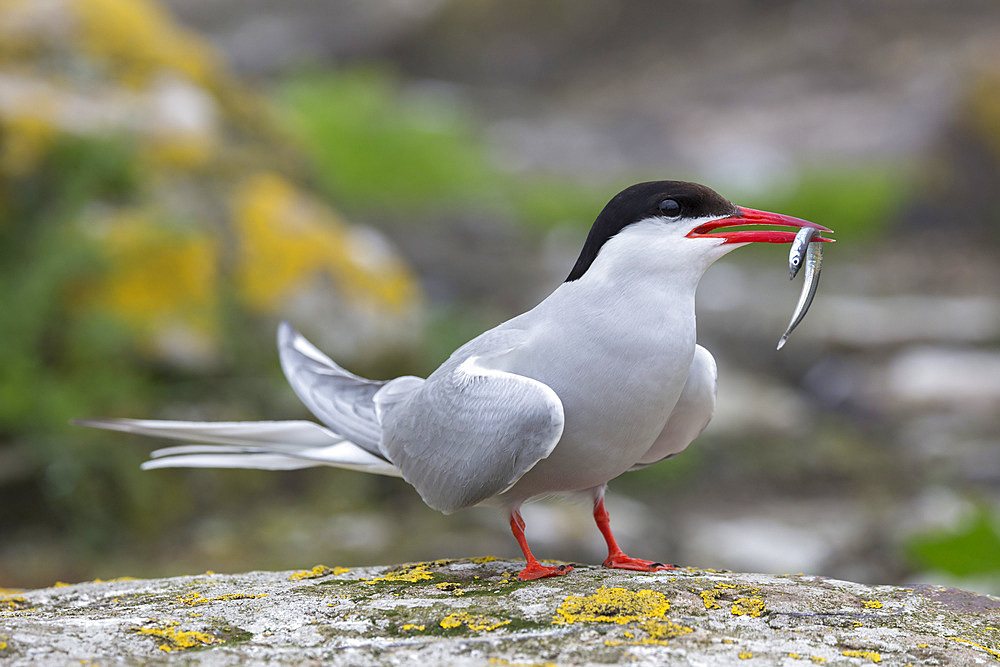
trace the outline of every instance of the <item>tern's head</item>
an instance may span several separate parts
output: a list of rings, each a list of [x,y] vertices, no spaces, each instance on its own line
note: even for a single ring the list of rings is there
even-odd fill
[[[619,271],[629,267],[639,271],[655,268],[668,271],[680,271],[699,275],[713,262],[731,250],[751,242],[789,243],[796,237],[794,232],[771,229],[747,230],[743,226],[762,225],[799,229],[806,226],[829,232],[826,227],[794,217],[737,206],[709,188],[698,184],[678,181],[653,181],[630,186],[613,197],[595,220],[581,253],[566,281],[573,281],[582,277],[594,266],[602,271]]]

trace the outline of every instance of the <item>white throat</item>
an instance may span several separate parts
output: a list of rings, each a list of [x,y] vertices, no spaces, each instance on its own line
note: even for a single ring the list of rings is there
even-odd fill
[[[673,292],[678,296],[689,291],[693,294],[701,277],[711,264],[732,250],[744,244],[725,244],[723,238],[687,238],[683,233],[691,224],[679,225],[655,217],[628,226],[605,243],[589,268],[575,283],[580,283],[581,288],[598,290],[612,286],[632,293],[641,289]]]

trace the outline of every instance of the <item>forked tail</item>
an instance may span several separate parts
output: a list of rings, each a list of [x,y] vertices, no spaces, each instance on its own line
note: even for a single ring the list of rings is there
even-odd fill
[[[74,424],[196,443],[154,450],[151,460],[143,464],[143,469],[171,467],[226,467],[283,470],[325,465],[393,476],[401,474],[380,449],[381,429],[374,399],[379,390],[386,388],[385,404],[398,402],[422,383],[421,379],[408,377],[389,382],[371,380],[354,375],[337,365],[284,321],[278,329],[278,349],[282,367],[294,391],[305,404],[326,426],[308,421],[194,422],[128,419],[77,419]]]
[[[78,425],[196,443],[163,448],[153,452],[150,460],[142,464],[143,469],[177,467],[252,468],[274,470],[289,470],[323,465],[399,477],[399,472],[389,461],[347,440],[318,424],[307,421],[201,422],[125,419],[82,419],[72,421]]]

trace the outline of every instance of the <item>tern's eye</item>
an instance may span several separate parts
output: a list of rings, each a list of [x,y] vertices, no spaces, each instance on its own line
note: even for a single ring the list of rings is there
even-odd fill
[[[680,215],[681,209],[681,204],[674,199],[668,199],[660,200],[658,205],[658,209],[663,216],[672,218]]]

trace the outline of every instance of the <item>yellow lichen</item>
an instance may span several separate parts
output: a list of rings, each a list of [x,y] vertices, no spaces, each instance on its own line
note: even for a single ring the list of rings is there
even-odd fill
[[[693,632],[692,628],[669,621],[650,621],[639,622],[638,627],[649,635],[638,640],[633,632],[623,632],[624,637],[633,641],[626,642],[615,640],[606,640],[605,645],[614,646],[626,644],[635,646],[652,645],[668,646],[666,639],[682,636]]]
[[[919,648],[928,648],[929,646],[929,644],[925,643],[920,643],[916,645],[918,649]]]
[[[8,597],[0,598],[0,611],[17,611],[26,609],[28,605],[27,601],[24,597],[18,596]]]
[[[816,656],[812,656],[811,655],[810,660],[815,663],[823,663],[827,661],[827,659],[822,657]]]
[[[158,649],[169,652],[214,644],[223,643],[221,639],[211,634],[197,631],[186,631],[178,629],[179,623],[175,621],[166,621],[151,627],[137,627],[131,629],[139,634],[153,637],[163,640],[162,644],[158,645]]]
[[[442,582],[435,584],[437,588],[443,591],[449,592],[453,592],[457,596],[465,595],[459,583],[451,582]]]
[[[630,642],[634,645],[651,645],[670,646],[669,642],[662,640],[650,637],[646,637],[638,641]]]
[[[220,596],[209,598],[204,598],[201,592],[193,592],[182,596],[178,596],[178,601],[186,605],[191,606],[216,601],[225,601],[243,599],[252,599],[266,597],[267,593],[257,594],[242,593],[236,594],[225,594]]]
[[[483,616],[473,615],[463,612],[451,614],[440,621],[440,626],[445,629],[451,629],[466,625],[470,630],[477,631],[491,631],[510,623],[510,620],[498,620],[494,618]]]
[[[405,624],[401,627],[403,631],[425,631],[425,624],[410,624]]]
[[[299,571],[289,576],[288,580],[293,581],[317,578],[330,575],[338,575],[350,571],[350,568],[336,566],[332,568],[319,564],[308,570]]]
[[[721,605],[717,603],[717,599],[723,592],[716,590],[706,590],[700,592],[700,596],[702,599],[706,610],[715,609],[720,609]]]
[[[400,582],[415,583],[432,579],[434,575],[428,569],[431,564],[425,563],[417,563],[402,567],[398,570],[393,571],[379,577],[375,577],[363,582],[369,585],[373,585],[380,582]]]
[[[744,651],[738,654],[738,658],[744,660],[749,659],[753,657],[753,653]]]
[[[721,609],[722,605],[719,602],[719,598],[725,595],[728,591],[735,590],[740,590],[745,594],[755,596],[760,593],[760,589],[752,587],[720,582],[715,584],[713,589],[705,590],[699,593],[706,610],[717,609]],[[737,615],[741,615],[748,612],[742,611],[743,606],[740,602],[749,598],[743,598],[733,605],[733,614]],[[751,615],[758,616],[761,614],[757,613]],[[764,604],[761,600],[761,608]],[[750,598],[756,600],[760,598]]]
[[[481,556],[483,557],[478,557],[470,559],[472,563],[483,564],[495,561],[498,559],[492,556]]]
[[[559,624],[582,622],[608,622],[624,624],[636,621],[646,621],[662,619],[671,606],[663,593],[646,589],[636,592],[621,588],[610,588],[602,587],[593,594],[588,596],[569,595],[557,610],[557,615],[552,622]]]
[[[874,651],[846,650],[841,653],[845,656],[852,657],[866,658],[875,663],[880,663],[882,658],[880,654]]]
[[[639,627],[647,633],[651,638],[656,640],[681,636],[689,634],[693,632],[693,628],[676,623],[672,621],[651,621],[639,623]]]
[[[731,614],[737,616],[746,615],[754,617],[760,617],[766,610],[764,600],[754,597],[752,598],[739,598],[733,604],[731,610]]]
[[[883,608],[883,603],[879,601],[875,600],[864,600],[863,603],[864,607],[870,609],[878,609]]]
[[[969,644],[986,652],[996,659],[1000,661],[1000,651],[987,647],[967,639],[955,636],[956,637],[946,637],[948,639]]]

